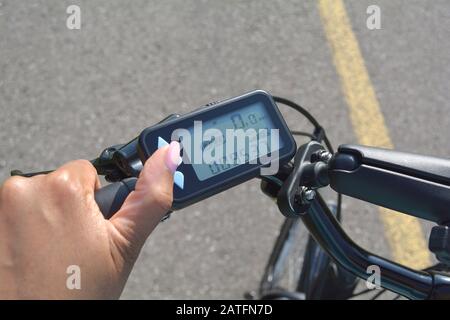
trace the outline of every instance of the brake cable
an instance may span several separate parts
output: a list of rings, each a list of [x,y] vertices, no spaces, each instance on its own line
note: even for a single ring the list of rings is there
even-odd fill
[[[297,135],[306,136],[321,143],[323,142],[330,153],[334,155],[334,150],[332,145],[327,136],[325,130],[311,113],[304,108],[300,105],[288,99],[277,96],[272,96],[275,102],[282,104],[291,108],[297,111],[303,115],[314,127],[314,133],[307,133],[307,132],[291,130],[292,135]],[[336,218],[337,216],[338,221],[341,221],[342,193],[337,193]]]

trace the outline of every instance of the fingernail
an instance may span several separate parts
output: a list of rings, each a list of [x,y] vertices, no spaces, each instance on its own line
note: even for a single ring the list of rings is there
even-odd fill
[[[167,167],[171,172],[175,172],[177,167],[180,163],[180,146],[179,142],[175,141],[172,141],[169,146],[169,147],[165,156],[165,163]]]

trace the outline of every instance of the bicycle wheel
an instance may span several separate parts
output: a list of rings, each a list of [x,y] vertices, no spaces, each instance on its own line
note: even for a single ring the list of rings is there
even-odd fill
[[[260,284],[259,295],[261,297],[274,294],[275,292],[279,293],[286,292],[296,292],[301,273],[305,249],[308,242],[309,235],[308,232],[300,219],[285,219],[283,223],[278,237],[275,243],[270,257],[266,267],[264,275]]]
[[[260,284],[259,297],[265,299],[347,299],[351,297],[357,284],[356,277],[339,267],[330,259],[328,255],[313,239],[300,219],[286,219],[283,224],[266,267],[265,272]],[[331,210],[336,214],[336,205],[330,205]]]

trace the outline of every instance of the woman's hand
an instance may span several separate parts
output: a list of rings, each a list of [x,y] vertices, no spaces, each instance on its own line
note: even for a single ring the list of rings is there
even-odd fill
[[[100,186],[96,171],[89,161],[81,160],[69,162],[50,174],[36,176],[31,178],[13,177],[7,180],[0,188],[0,299],[107,299],[119,297],[141,249],[147,238],[170,208],[172,203],[173,174],[179,162],[180,145],[173,141],[169,146],[159,149],[146,162],[136,185],[136,190],[129,195],[122,207],[109,221],[104,219],[94,199],[94,193]]]

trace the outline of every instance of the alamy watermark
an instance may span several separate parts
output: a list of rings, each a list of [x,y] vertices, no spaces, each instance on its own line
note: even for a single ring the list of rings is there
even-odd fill
[[[79,6],[77,5],[71,5],[67,7],[66,12],[68,16],[66,20],[66,27],[70,30],[80,30],[81,28],[81,10]]]
[[[81,270],[79,266],[77,265],[69,265],[66,270],[66,273],[69,275],[66,280],[66,285],[67,289],[72,290],[81,290]]]
[[[366,25],[369,30],[377,30],[381,29],[381,10],[379,6],[377,5],[371,5],[367,7],[366,12],[369,16],[368,16],[366,21]]]
[[[263,164],[260,171],[261,175],[272,175],[278,172],[279,166],[279,155],[280,145],[279,130],[263,128],[257,129],[253,128],[241,129],[229,129],[221,130],[217,128],[209,128],[204,131],[202,121],[194,121],[194,125],[192,129],[177,129],[172,132],[171,140],[180,141],[182,146],[183,154],[183,162],[195,165],[206,165],[210,166],[212,174],[216,174],[232,168],[234,166],[241,164]]]
[[[369,290],[380,289],[381,289],[381,271],[379,266],[377,265],[369,265],[366,270],[366,273],[371,276],[369,276],[366,281],[366,286]]]

